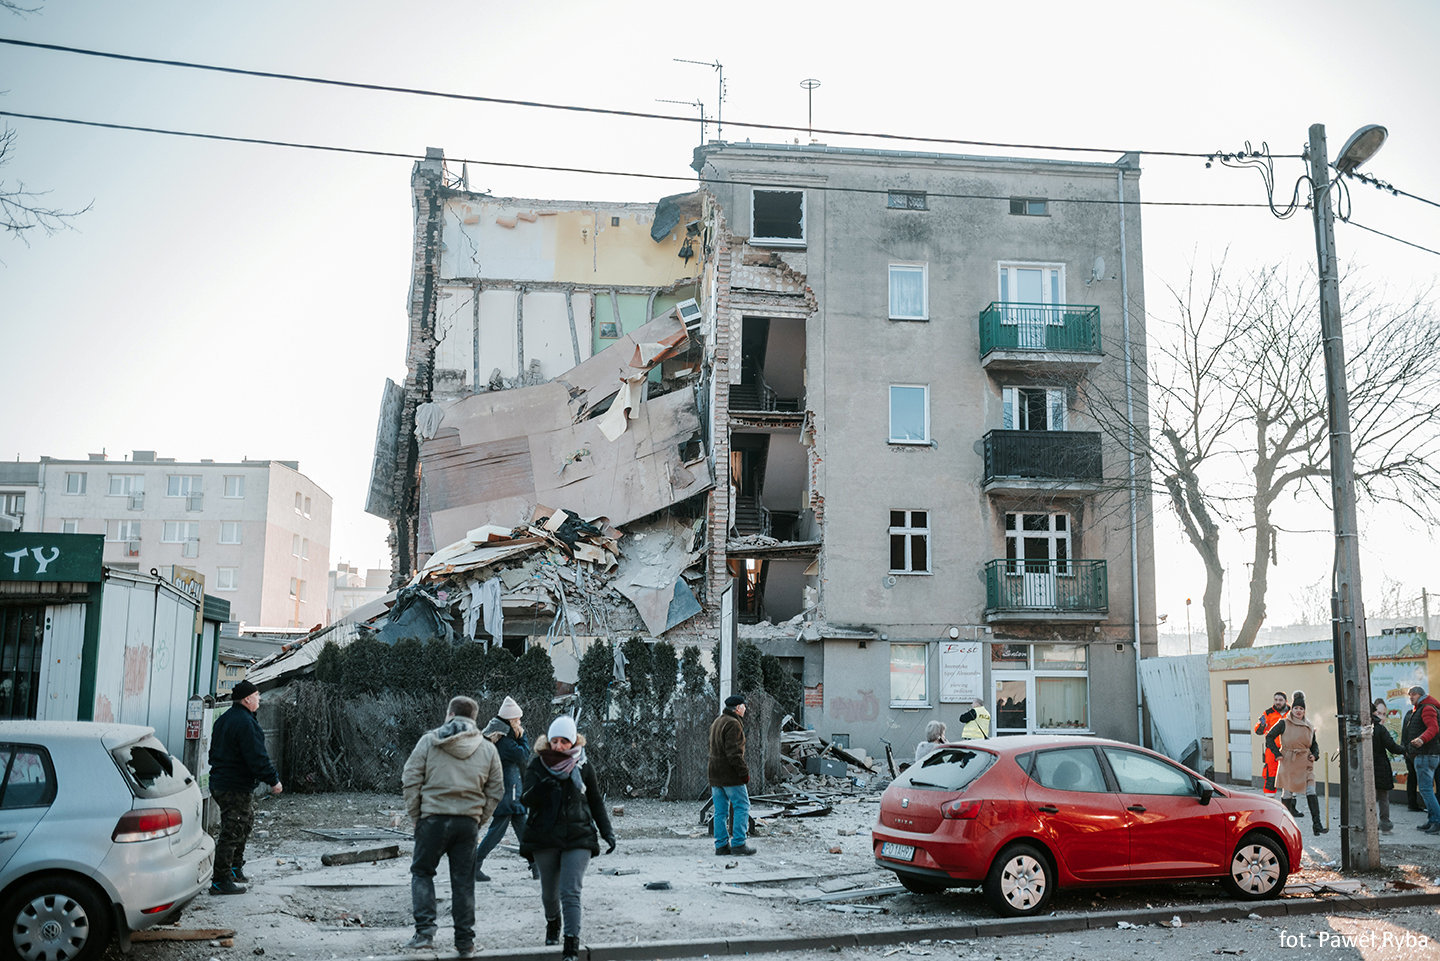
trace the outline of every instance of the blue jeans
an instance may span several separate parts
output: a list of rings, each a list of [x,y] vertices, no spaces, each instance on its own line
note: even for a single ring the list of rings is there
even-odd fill
[[[716,848],[745,846],[750,804],[746,785],[712,787],[714,837]]]
[[[411,871],[412,906],[417,934],[433,938],[437,928],[437,913],[434,878],[441,855],[447,858],[452,891],[451,911],[456,946],[473,945],[475,940],[475,891],[474,871],[478,824],[470,816],[425,815],[416,825]]]
[[[1440,765],[1440,754],[1420,754],[1415,757],[1415,763],[1419,793],[1428,815],[1428,824],[1440,824],[1440,800],[1437,800],[1435,789],[1435,777],[1437,769]]]
[[[518,813],[505,815],[497,815],[492,818],[488,830],[478,845],[475,856],[475,864],[477,870],[481,867],[485,858],[502,840],[508,826],[513,828],[517,842],[522,841],[526,817],[523,810]]]

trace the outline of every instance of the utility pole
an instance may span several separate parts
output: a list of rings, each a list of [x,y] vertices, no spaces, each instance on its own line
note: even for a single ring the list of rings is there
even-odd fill
[[[1332,600],[1333,654],[1341,763],[1341,862],[1344,870],[1372,870],[1379,867],[1378,826],[1374,808],[1368,803],[1373,784],[1372,725],[1369,712],[1370,694],[1367,639],[1361,589],[1353,459],[1334,235],[1330,167],[1323,123],[1309,127],[1309,160],[1320,287],[1321,325],[1329,412],[1331,489],[1336,543]],[[1337,166],[1342,174],[1359,163],[1345,167],[1350,150]]]

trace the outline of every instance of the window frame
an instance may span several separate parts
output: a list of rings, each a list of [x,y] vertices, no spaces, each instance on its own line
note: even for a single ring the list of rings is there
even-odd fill
[[[66,472],[65,477],[65,487],[64,494],[70,496],[87,495],[88,483],[88,472]],[[72,489],[72,481],[78,479],[78,489]]]
[[[1028,539],[1046,539],[1049,544],[1049,559],[1054,576],[1075,576],[1075,568],[1071,562],[1075,559],[1073,537],[1074,531],[1073,518],[1068,511],[1005,511],[1002,516],[1003,532],[1006,550],[1006,574],[1019,575],[1025,573],[1024,541]],[[1024,517],[1045,517],[1048,525],[1043,530],[1025,527]],[[1064,544],[1063,557],[1056,544]],[[1063,517],[1064,523],[1057,527],[1056,520]],[[1015,518],[1015,526],[1011,527],[1011,518]]]
[[[230,499],[243,499],[245,495],[245,475],[224,475],[223,480],[223,492],[222,497]],[[232,487],[236,492],[232,494]]]
[[[886,209],[893,210],[914,210],[925,211],[929,210],[927,193],[923,191],[896,189],[887,189],[887,196]],[[911,202],[918,199],[918,205]],[[897,203],[898,198],[901,202]]]
[[[243,523],[239,521],[221,521],[217,543],[224,545],[239,545],[243,544]],[[230,528],[234,535],[234,539],[226,539],[227,527]]]
[[[79,527],[80,519],[76,518],[64,518],[60,520],[61,526],[60,533],[65,534],[74,534],[79,533]]]
[[[890,384],[888,390],[889,413],[888,424],[888,443],[897,445],[918,446],[928,446],[932,445],[929,394],[929,385],[909,384]],[[895,416],[895,395],[897,390],[903,391],[914,390],[922,391],[921,401],[922,431],[923,436],[919,439],[897,436]]]
[[[144,493],[144,475],[131,473],[109,473],[107,487],[107,496],[117,496],[126,497]],[[121,489],[117,490],[117,481],[123,482],[118,485]]]
[[[930,320],[928,308],[928,263],[900,262],[893,262],[888,265],[887,281],[887,315],[890,320],[903,321],[926,321]],[[895,280],[898,271],[902,274],[918,272],[920,277],[920,290],[921,298],[920,313],[916,314],[897,313]]]
[[[1070,414],[1068,389],[1039,385],[1002,385],[1002,429],[1009,430],[1064,431],[1069,429]],[[1043,391],[1045,395],[1046,425],[1042,428],[1029,427],[1029,405],[1020,403],[1022,393],[1028,396]]]
[[[930,644],[923,642],[890,642],[887,654],[889,688],[889,703],[891,708],[909,709],[914,708],[928,708],[932,706],[930,698]],[[921,682],[922,691],[920,700],[896,697],[896,653],[898,649],[918,649],[920,653],[919,663],[921,668]]]
[[[216,578],[215,591],[233,591],[238,590],[238,577],[239,567],[217,567],[216,572]]]
[[[1042,217],[1049,217],[1048,198],[1028,196],[1011,196],[1009,200],[1009,213],[1013,216]],[[1040,204],[1040,210],[1036,211],[1031,209],[1032,204]]]
[[[750,243],[755,245],[795,247],[805,247],[808,240],[808,191],[802,187],[778,187],[770,186],[764,187],[756,186],[751,188],[750,204],[751,228]],[[756,198],[762,194],[800,194],[799,238],[760,236],[757,231]]]
[[[163,521],[161,542],[169,544],[182,544],[199,541],[199,521],[174,520]],[[169,536],[173,526],[174,530],[181,532],[186,535],[174,538]]]
[[[172,498],[186,498],[202,493],[203,476],[196,474],[167,474],[166,481],[166,496]]]
[[[905,538],[905,561],[908,567],[904,569],[888,568],[891,575],[928,575],[932,573],[930,563],[933,552],[931,548],[931,529],[928,523],[931,511],[927,509],[902,509],[892,508],[890,511],[887,546],[887,564],[891,563],[889,555],[893,552],[894,538],[901,537]],[[923,569],[915,568],[913,562],[913,545],[916,539],[921,539],[924,545],[925,565]],[[925,527],[917,526],[913,523],[915,514],[925,514]],[[898,526],[894,523],[896,513],[904,513],[904,523]]]

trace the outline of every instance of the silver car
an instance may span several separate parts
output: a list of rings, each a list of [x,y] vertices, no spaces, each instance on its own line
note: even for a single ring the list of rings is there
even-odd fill
[[[127,949],[132,931],[171,921],[209,884],[215,844],[203,829],[199,786],[184,765],[170,754],[148,726],[83,722],[0,721],[0,944],[0,957],[17,957],[26,961],[86,961],[100,957],[116,934]]]

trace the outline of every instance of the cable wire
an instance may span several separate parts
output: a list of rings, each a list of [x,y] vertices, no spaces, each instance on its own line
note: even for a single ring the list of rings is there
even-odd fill
[[[1357,222],[1352,219],[1342,221],[1347,224],[1411,247],[1440,256],[1440,250],[1435,250],[1376,229]]]
[[[4,37],[0,37],[0,44],[129,62],[371,91],[542,109],[694,124],[698,122],[695,117],[458,93],[422,88],[343,80],[305,75],[233,67],[162,58],[156,58]],[[811,134],[819,134],[1002,149],[1121,154],[1133,152],[1155,156],[1206,158],[1214,156],[1215,151],[1142,150],[1002,142],[813,128]],[[793,131],[799,129],[793,125],[726,120],[729,124],[750,129]],[[1280,154],[1275,157],[1298,159],[1301,154]]]
[[[0,110],[0,116],[38,121],[224,142],[252,144],[416,161],[425,158],[413,153],[198,132]],[[688,182],[690,177],[641,172],[513,162],[449,156],[447,162],[527,170]],[[1169,207],[1268,208],[1264,203],[1195,201],[1129,200],[1124,203]],[[843,187],[830,185],[811,185],[802,189],[825,192],[881,195],[890,193],[888,188]],[[708,179],[700,183],[748,186],[794,188],[794,183],[770,180]],[[927,197],[949,199],[1010,201],[1011,195],[935,192],[927,192]],[[1046,202],[1116,206],[1122,202],[1116,199],[1051,197]]]

